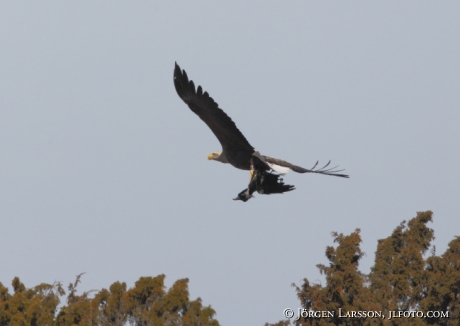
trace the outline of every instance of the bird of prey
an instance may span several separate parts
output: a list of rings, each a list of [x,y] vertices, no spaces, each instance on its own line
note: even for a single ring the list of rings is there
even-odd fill
[[[281,176],[290,170],[300,173],[315,173],[348,178],[349,176],[344,174],[340,174],[341,170],[336,170],[336,167],[328,169],[330,161],[324,167],[316,169],[318,162],[309,170],[282,160],[262,155],[254,149],[232,120],[218,105],[201,86],[195,87],[194,82],[189,79],[185,71],[176,63],[174,71],[174,84],[178,95],[199,118],[204,121],[218,139],[222,147],[222,151],[217,151],[208,155],[208,159],[230,164],[239,169],[246,170],[250,170],[250,181],[248,187],[239,193],[235,200],[241,200],[245,202],[254,196],[251,195],[256,191],[261,194],[273,194],[287,192],[295,189],[293,185],[285,185]]]

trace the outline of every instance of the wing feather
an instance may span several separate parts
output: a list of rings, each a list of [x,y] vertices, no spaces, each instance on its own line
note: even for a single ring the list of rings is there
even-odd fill
[[[292,164],[286,161],[266,156],[263,156],[268,163],[274,164],[289,168],[294,171],[300,173],[316,173],[320,174],[336,176],[340,177],[349,178],[349,176],[345,174],[340,174],[343,170],[336,170],[337,166],[327,169],[330,164],[330,160],[326,165],[321,168],[315,169],[319,162],[316,162],[312,169],[306,169],[302,167]]]
[[[224,112],[207,92],[203,92],[202,86],[198,86],[196,90],[193,81],[189,80],[185,70],[181,70],[176,62],[174,73],[174,84],[178,95],[200,119],[204,121],[218,139],[221,144],[223,149],[230,148],[233,150],[249,151],[253,152],[254,148],[249,143],[245,137],[236,126],[230,117]]]

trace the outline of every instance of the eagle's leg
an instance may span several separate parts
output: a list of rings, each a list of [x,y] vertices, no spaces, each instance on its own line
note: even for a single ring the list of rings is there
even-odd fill
[[[250,177],[249,181],[251,182],[254,177],[255,173],[253,162],[253,160],[251,157],[250,162]]]

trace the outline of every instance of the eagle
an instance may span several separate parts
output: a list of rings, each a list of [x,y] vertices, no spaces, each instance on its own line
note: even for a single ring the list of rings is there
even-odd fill
[[[189,79],[185,71],[181,69],[176,61],[174,72],[174,84],[177,94],[188,106],[212,131],[222,146],[222,150],[213,152],[207,156],[208,160],[214,160],[223,163],[230,164],[236,168],[250,171],[250,180],[247,188],[240,192],[234,200],[240,200],[244,202],[252,198],[255,191],[261,194],[273,194],[282,193],[294,190],[294,186],[284,184],[282,176],[291,170],[298,173],[314,173],[346,178],[350,176],[339,173],[344,170],[336,170],[337,166],[329,169],[330,161],[321,168],[317,168],[318,161],[310,170],[285,161],[260,154],[247,140],[230,117],[223,111],[208,93],[203,91],[201,85],[196,88],[193,81]]]

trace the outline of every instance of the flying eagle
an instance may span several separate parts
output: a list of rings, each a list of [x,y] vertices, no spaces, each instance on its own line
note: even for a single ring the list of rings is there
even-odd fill
[[[270,194],[287,192],[296,189],[291,185],[285,185],[279,175],[285,174],[290,170],[300,173],[315,173],[348,178],[349,176],[344,174],[340,174],[341,170],[336,170],[336,167],[332,168],[327,168],[330,162],[320,169],[316,169],[318,162],[309,170],[282,160],[262,155],[253,148],[232,120],[218,105],[201,86],[195,87],[193,81],[188,79],[186,72],[179,67],[176,62],[174,72],[174,82],[175,88],[179,96],[200,119],[204,121],[218,139],[222,147],[222,151],[217,151],[208,155],[208,159],[230,164],[239,169],[246,170],[250,170],[250,181],[248,187],[239,193],[235,200],[241,200],[245,202],[250,199],[255,191],[262,194]]]

